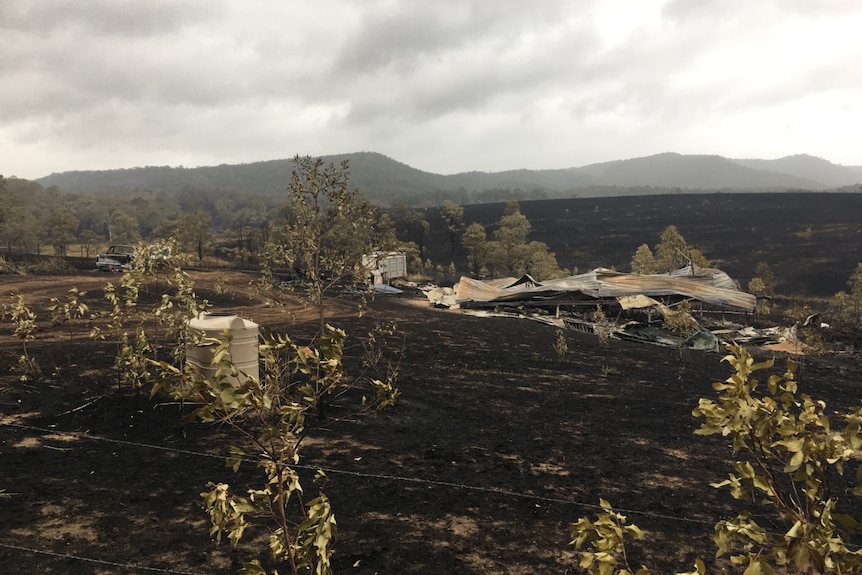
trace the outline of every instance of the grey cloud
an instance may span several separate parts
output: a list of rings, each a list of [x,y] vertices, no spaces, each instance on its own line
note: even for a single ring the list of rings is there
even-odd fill
[[[391,116],[421,120],[456,111],[473,110],[488,104],[508,100],[521,105],[549,90],[562,87],[578,79],[590,51],[595,34],[579,20],[567,21],[553,10],[539,15],[508,10],[493,3],[482,3],[479,7],[453,15],[446,7],[435,3],[433,11],[426,13],[406,10],[382,19],[367,17],[359,32],[345,44],[336,63],[335,74],[346,77],[360,96],[351,98],[352,106],[349,121],[358,123]],[[482,7],[494,6],[494,11]]]
[[[470,50],[476,45],[490,44],[504,47],[524,33],[543,33],[543,29],[559,20],[565,6],[564,2],[542,2],[542,10],[528,9],[523,2],[491,2],[477,1],[467,2],[450,0],[446,1],[379,6],[364,13],[355,34],[347,39],[335,62],[335,73],[348,75],[373,73],[381,69],[391,68],[408,72],[426,62],[442,59],[450,60],[463,50]]]
[[[217,17],[219,9],[218,3],[201,0],[184,1],[158,0],[139,1],[135,0],[5,0],[0,6],[0,28],[12,29],[30,32],[45,36],[58,29],[74,29],[84,37],[89,34],[127,38],[131,36],[161,36],[189,24],[199,21],[202,14],[213,18]]]
[[[428,168],[423,156],[442,164],[461,162],[475,149],[477,167],[492,169],[506,158],[529,158],[531,154],[559,158],[571,153],[625,155],[668,150],[677,142],[712,142],[714,133],[702,135],[699,127],[736,125],[735,113],[750,122],[760,109],[774,118],[811,94],[838,93],[830,102],[857,102],[862,78],[850,62],[862,59],[862,44],[826,36],[843,18],[861,22],[858,0],[751,2],[732,0],[678,0],[644,5],[644,16],[612,12],[618,4],[595,0],[543,0],[527,5],[521,0],[387,0],[292,2],[269,0],[242,3],[225,0],[0,0],[0,32],[5,40],[0,75],[0,158],[22,156],[36,165],[41,150],[66,150],[76,162],[95,157],[101,167],[139,154],[146,161],[185,163],[281,157],[297,152],[320,154],[371,148]],[[771,66],[773,52],[781,59],[783,46],[799,54],[791,67]],[[569,149],[572,133],[590,141]],[[817,26],[811,34],[792,32],[810,22]],[[812,50],[798,50],[799,42],[811,42]],[[456,132],[459,140],[439,147]],[[535,142],[524,152],[524,138]],[[583,163],[574,156],[567,164]]]

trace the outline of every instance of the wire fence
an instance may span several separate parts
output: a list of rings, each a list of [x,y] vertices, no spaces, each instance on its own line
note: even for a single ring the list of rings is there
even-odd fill
[[[594,511],[603,509],[600,505],[570,499],[517,492],[500,488],[482,486],[410,476],[361,472],[350,470],[296,464],[290,467],[313,472],[322,471],[329,475],[338,475],[361,479],[407,483],[462,490],[522,499],[540,503],[578,507]],[[225,460],[225,456],[174,447],[103,437],[84,432],[64,431],[21,424],[0,422],[0,427],[43,434],[60,435],[142,449],[155,450],[189,456]],[[203,573],[182,571],[122,563],[54,552],[0,542],[0,547],[36,554],[115,567],[121,567],[128,570],[175,575],[207,575]],[[614,507],[615,511],[629,515],[635,515],[651,519],[708,526],[712,528],[717,521],[667,515],[643,510]],[[243,457],[242,462],[256,464],[261,462],[259,458]]]

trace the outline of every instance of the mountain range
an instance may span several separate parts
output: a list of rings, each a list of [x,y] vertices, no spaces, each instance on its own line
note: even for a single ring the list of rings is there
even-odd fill
[[[698,190],[763,192],[796,190],[817,191],[827,190],[862,191],[862,166],[842,166],[810,155],[794,155],[773,160],[751,159],[731,159],[715,155],[689,155],[667,153],[563,169],[486,172],[475,171],[446,175],[422,171],[378,153],[359,152],[322,157],[325,162],[339,164],[344,160],[349,161],[350,186],[359,188],[370,201],[381,206],[400,202],[412,205],[439,205],[448,200],[463,204],[512,199],[525,199],[656,194]],[[173,193],[184,192],[228,192],[270,195],[283,194],[290,179],[293,160],[286,159],[250,163],[189,168],[181,167],[153,166],[95,171],[75,171],[55,173],[37,180],[43,187],[55,186],[64,192],[78,193],[108,191],[127,193],[146,191]]]

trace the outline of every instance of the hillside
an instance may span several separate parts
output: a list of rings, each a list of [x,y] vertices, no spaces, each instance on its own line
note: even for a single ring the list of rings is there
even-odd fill
[[[528,199],[613,196],[664,193],[681,189],[736,191],[820,190],[861,184],[862,167],[839,166],[818,158],[802,155],[772,160],[732,160],[718,156],[688,155],[669,153],[557,170],[514,170],[490,173],[474,171],[451,175],[424,172],[378,153],[362,152],[323,157],[326,162],[350,161],[351,185],[359,188],[369,200],[378,205],[389,205],[399,202],[422,206],[440,205],[448,200],[461,204],[479,203],[509,199]],[[122,191],[148,191],[174,193],[182,191],[229,191],[265,195],[281,195],[290,177],[293,161],[285,159],[242,164],[189,168],[183,167],[151,166],[116,170],[63,172],[36,180],[45,187],[54,186],[65,192]]]

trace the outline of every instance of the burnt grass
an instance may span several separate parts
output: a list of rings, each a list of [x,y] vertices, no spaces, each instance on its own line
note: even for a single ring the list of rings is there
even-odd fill
[[[397,320],[404,352],[399,381],[401,402],[377,417],[333,419],[315,432],[303,451],[300,470],[308,498],[317,494],[313,473],[320,468],[339,524],[333,562],[336,573],[576,573],[578,568],[570,545],[569,523],[596,512],[600,497],[608,500],[648,533],[645,542],[631,543],[630,558],[662,574],[691,569],[695,557],[713,558],[712,524],[737,512],[741,504],[708,484],[726,478],[732,456],[726,439],[693,435],[700,423],[690,414],[699,397],[715,397],[711,384],[731,375],[720,355],[613,340],[603,345],[593,335],[567,331],[568,354],[561,361],[554,351],[555,329],[526,319],[478,317],[432,308],[415,294],[377,297],[360,318],[350,297],[330,301],[330,322],[347,330],[350,344],[380,321]],[[4,304],[10,292],[21,293],[38,316],[40,332],[27,348],[42,368],[42,376],[22,382],[15,367],[22,348],[7,320],[0,329],[0,486],[10,497],[0,499],[0,573],[236,573],[248,559],[267,559],[266,529],[252,527],[237,548],[212,543],[199,495],[210,481],[227,482],[238,492],[261,485],[260,473],[250,464],[233,473],[222,459],[237,439],[226,427],[178,422],[185,407],[118,385],[113,367],[114,343],[88,341],[83,322],[70,333],[47,320],[51,296],[62,298],[72,285],[88,292],[88,301],[97,309],[107,274],[80,272],[66,276],[0,276]],[[815,196],[812,210],[775,208],[776,194],[747,206],[739,195],[710,195],[710,205],[738,202],[721,220],[665,220],[674,205],[690,214],[708,198],[668,196],[664,210],[650,197],[580,200],[579,217],[558,228],[544,222],[534,201],[520,204],[540,241],[548,241],[559,257],[567,249],[580,254],[580,271],[601,265],[626,269],[628,259],[640,243],[652,243],[670,222],[733,276],[731,264],[751,271],[760,258],[769,262],[783,286],[782,263],[797,260],[794,279],[800,294],[827,295],[844,287],[822,282],[824,269],[852,261],[839,274],[845,283],[859,255],[860,196]],[[192,271],[200,296],[211,300],[218,311],[230,311],[299,338],[313,331],[311,315],[298,303],[287,308],[269,308],[248,289],[249,275],[238,272]],[[862,369],[857,350],[802,358],[799,387],[839,411],[859,403]],[[828,263],[801,259],[796,232],[810,228],[807,241],[820,243]],[[564,249],[541,237],[589,220]],[[767,220],[739,224],[747,211],[772,214]],[[835,200],[832,225],[816,216]],[[856,513],[858,505],[841,492],[841,505]],[[600,209],[593,223],[584,206]],[[356,398],[345,397],[334,415]],[[783,368],[785,356],[778,354],[776,370]],[[773,356],[752,348],[757,357]]]

